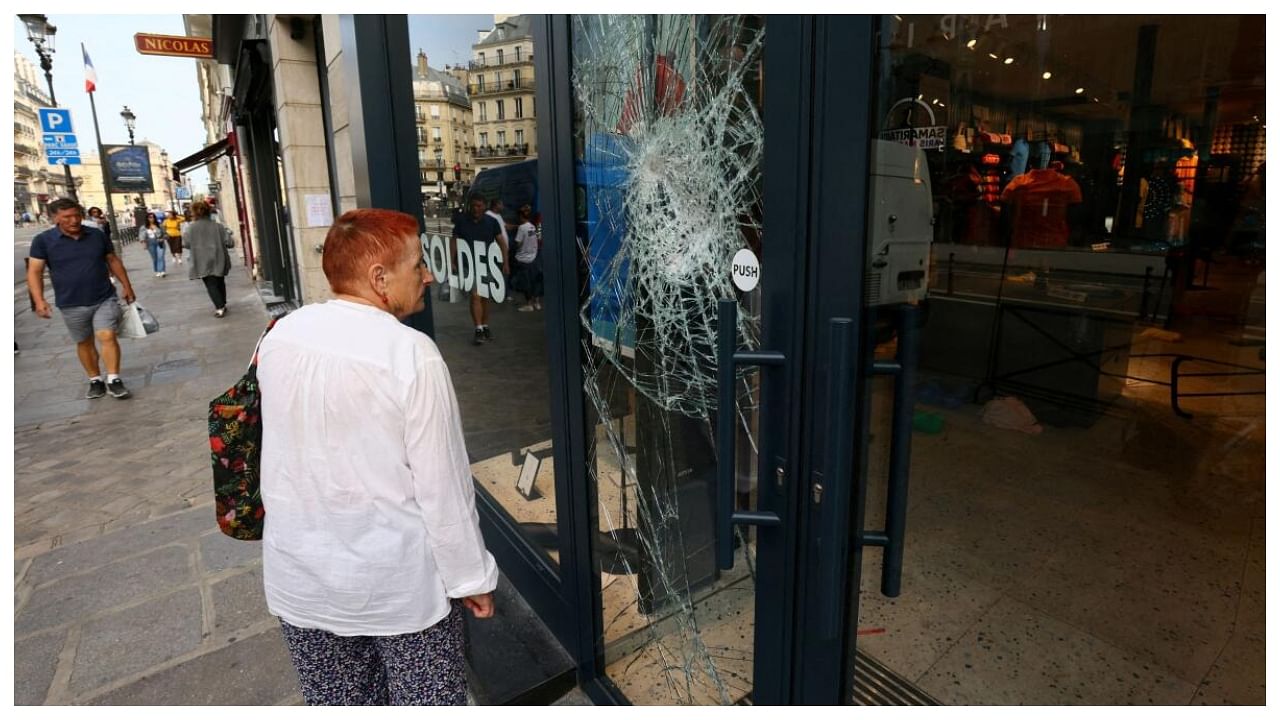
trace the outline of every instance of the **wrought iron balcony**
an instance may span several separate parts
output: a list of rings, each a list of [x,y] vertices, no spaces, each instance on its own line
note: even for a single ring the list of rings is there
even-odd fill
[[[517,92],[527,92],[535,90],[535,82],[533,78],[522,78],[518,81],[514,80],[506,80],[499,83],[474,83],[469,86],[469,94],[474,97],[494,95]]]
[[[519,64],[531,64],[533,60],[533,52],[522,53],[518,56],[513,53],[504,53],[501,60],[497,57],[487,57],[483,60],[473,60],[468,63],[468,70],[479,70],[487,68],[493,68]]]
[[[476,159],[506,158],[509,157],[520,157],[528,155],[529,147],[527,143],[495,146],[479,146],[475,148],[474,152]]]

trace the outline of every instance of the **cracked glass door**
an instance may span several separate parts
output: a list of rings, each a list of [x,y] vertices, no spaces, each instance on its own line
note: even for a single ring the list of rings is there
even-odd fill
[[[594,433],[588,474],[597,494],[598,527],[593,550],[601,581],[605,675],[636,704],[727,704],[751,702],[756,656],[754,643],[757,608],[757,528],[737,524],[730,537],[717,536],[717,503],[727,499],[737,510],[755,509],[761,383],[771,370],[740,368],[734,376],[735,408],[719,406],[717,374],[718,302],[736,301],[735,348],[759,349],[760,287],[745,291],[735,286],[730,270],[738,253],[760,256],[763,223],[762,172],[764,130],[761,110],[764,18],[748,16],[576,16],[572,22],[572,70],[578,239],[581,247],[584,390]],[[718,461],[733,463],[733,492],[717,495],[717,422],[732,420],[734,452],[725,449]],[[717,562],[717,544],[734,562]]]

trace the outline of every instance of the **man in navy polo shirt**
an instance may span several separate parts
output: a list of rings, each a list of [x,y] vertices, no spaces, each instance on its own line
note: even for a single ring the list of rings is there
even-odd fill
[[[488,325],[490,289],[481,289],[482,276],[488,273],[489,246],[497,244],[501,257],[501,268],[494,267],[492,277],[498,273],[507,273],[510,266],[505,231],[499,222],[486,213],[486,201],[480,195],[473,195],[469,201],[470,213],[461,215],[454,223],[451,242],[451,262],[460,265],[457,269],[461,275],[461,259],[457,248],[460,240],[469,246],[463,249],[473,270],[470,304],[471,315],[475,325],[473,345],[481,345],[494,339]],[[504,293],[503,278],[496,278],[499,289]],[[484,273],[479,269],[483,265]]]
[[[133,302],[135,298],[126,270],[103,231],[84,223],[84,210],[78,203],[69,199],[59,199],[49,205],[49,212],[55,226],[35,236],[30,249],[27,282],[33,297],[37,316],[52,318],[52,310],[44,297],[43,276],[46,264],[51,273],[56,304],[77,347],[78,356],[90,380],[86,398],[97,399],[109,392],[114,398],[123,399],[130,395],[119,376],[121,354],[116,334],[122,311],[109,275],[113,274],[120,282],[125,302]],[[101,356],[108,368],[105,382],[99,371],[99,351],[95,343],[95,336],[101,347]]]

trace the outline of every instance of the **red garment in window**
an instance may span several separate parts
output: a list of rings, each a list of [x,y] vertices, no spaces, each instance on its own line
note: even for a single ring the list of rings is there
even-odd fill
[[[1013,210],[1013,246],[1018,247],[1065,247],[1068,241],[1069,229],[1067,218],[1068,206],[1082,202],[1082,193],[1075,180],[1053,169],[1036,169],[1014,179],[1003,191],[1000,199]]]

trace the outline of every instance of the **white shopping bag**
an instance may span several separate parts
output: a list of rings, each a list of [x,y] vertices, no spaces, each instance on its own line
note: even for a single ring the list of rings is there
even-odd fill
[[[118,336],[124,338],[146,338],[147,332],[140,314],[138,305],[135,303],[122,304],[122,317],[118,333]]]

